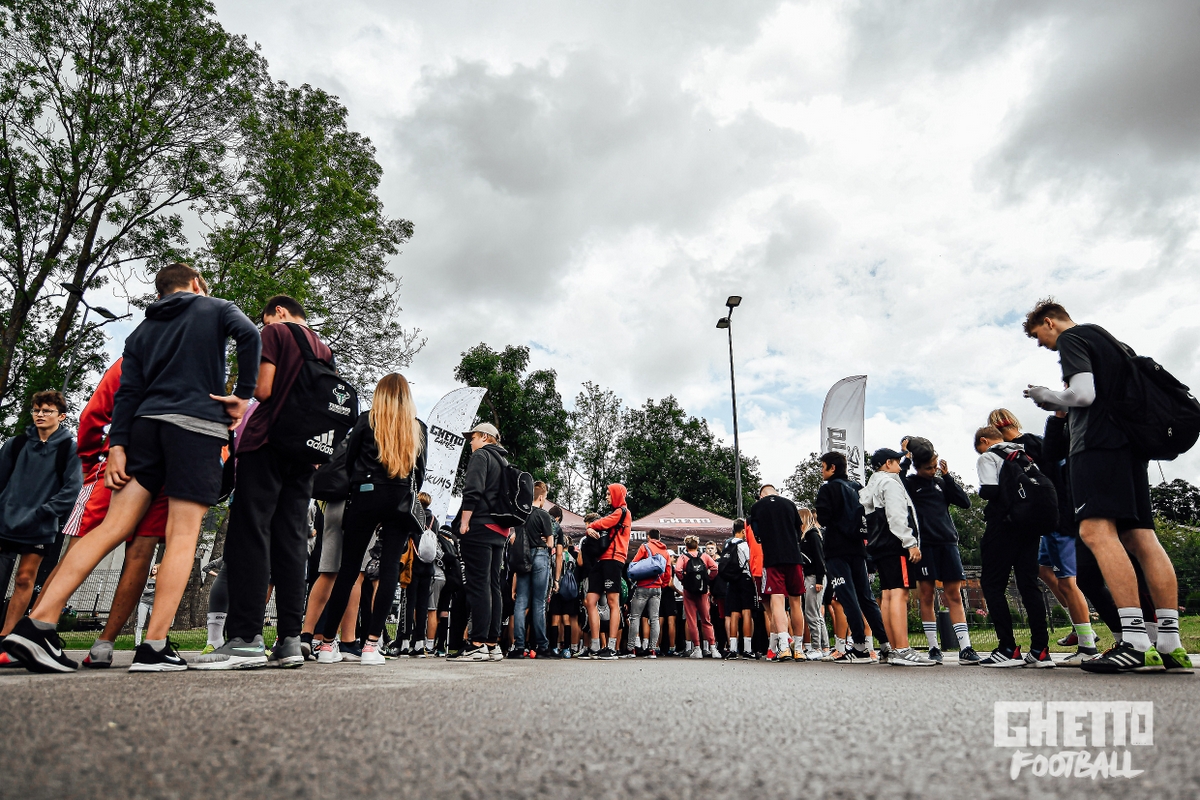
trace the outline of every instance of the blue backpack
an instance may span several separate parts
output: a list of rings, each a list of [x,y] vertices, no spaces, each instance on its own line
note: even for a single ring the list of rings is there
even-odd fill
[[[578,598],[579,594],[579,589],[574,564],[564,559],[564,568],[560,578],[558,591],[558,595],[565,600],[574,600]]]
[[[649,554],[647,558],[633,562],[628,569],[628,574],[631,580],[638,582],[656,579],[665,573],[667,568],[666,559],[662,554],[653,552],[644,544]]]

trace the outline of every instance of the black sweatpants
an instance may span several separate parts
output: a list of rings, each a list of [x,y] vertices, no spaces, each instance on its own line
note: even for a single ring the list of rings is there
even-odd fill
[[[382,545],[378,585],[371,600],[371,611],[369,624],[360,638],[381,636],[394,599],[399,576],[400,560],[406,551],[410,537],[420,532],[418,524],[405,509],[410,496],[408,487],[380,485],[368,492],[361,492],[355,487],[348,500],[343,520],[343,544],[341,565],[327,604],[324,637],[330,641],[336,634],[355,582],[361,570],[362,562],[373,532],[378,528]]]
[[[467,534],[460,537],[460,549],[465,575],[465,591],[471,610],[468,638],[473,643],[499,643],[503,608],[502,577],[504,569],[503,558],[507,538],[483,526],[471,525]]]
[[[229,608],[226,623],[227,637],[249,641],[262,633],[269,584],[273,583],[277,614],[277,634],[280,638],[300,635],[305,610],[307,549],[309,537],[307,514],[315,469],[311,464],[297,462],[279,453],[268,444],[256,450],[238,455],[235,486],[224,553],[229,591]]]
[[[827,557],[826,565],[827,579],[846,616],[853,644],[861,649],[866,643],[864,620],[881,644],[888,643],[887,636],[879,607],[872,593],[864,556]]]
[[[446,650],[461,651],[465,646],[464,637],[467,627],[470,614],[470,606],[464,591],[461,587],[445,588],[442,593],[450,592],[447,606],[448,614],[446,621]]]
[[[1040,651],[1049,644],[1047,612],[1038,582],[1038,556],[1039,538],[1021,535],[1000,523],[988,522],[980,545],[981,563],[981,587],[1000,648],[1012,650],[1016,645],[1006,591],[1011,573],[1015,572],[1017,587],[1028,616],[1031,634],[1031,651]]]
[[[433,579],[433,564],[427,564],[414,563],[412,578],[407,594],[405,630],[409,641],[413,642],[425,639],[430,596]],[[397,639],[403,640],[398,634]]]

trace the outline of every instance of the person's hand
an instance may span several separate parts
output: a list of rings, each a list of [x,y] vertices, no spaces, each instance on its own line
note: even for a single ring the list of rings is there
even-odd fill
[[[469,523],[464,519],[460,525],[460,534],[464,535],[468,533],[469,527]]]
[[[914,546],[908,549],[909,560],[913,563],[916,563],[920,561],[922,557],[919,547]]]
[[[1029,385],[1027,389],[1023,391],[1024,396],[1032,400],[1040,408],[1047,410],[1057,410],[1058,406],[1051,401],[1048,396],[1053,391],[1046,387]]]
[[[249,401],[238,397],[234,395],[219,396],[211,393],[209,397],[223,404],[226,412],[232,419],[228,429],[235,429],[245,414],[248,407]]]
[[[815,584],[814,585],[814,591],[818,593],[822,591],[823,587],[823,585],[819,583]]]
[[[1055,416],[1060,419],[1067,417],[1067,412],[1063,410],[1059,410],[1055,412]]]
[[[126,459],[124,446],[111,446],[108,453],[105,469],[105,487],[114,491],[126,486],[132,477],[125,472]]]
[[[948,464],[945,459],[941,459],[939,462],[938,468],[943,475],[948,475],[949,473]]]
[[[586,535],[591,538],[596,539],[600,538],[600,535],[598,531],[590,527],[586,528]]]
[[[901,449],[904,454],[908,454],[908,450],[907,446],[909,441],[909,437],[906,437],[901,440]]]

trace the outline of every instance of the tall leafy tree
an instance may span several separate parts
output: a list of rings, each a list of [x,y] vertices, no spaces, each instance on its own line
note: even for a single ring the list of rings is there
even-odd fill
[[[783,483],[782,492],[798,504],[812,509],[815,505],[816,497],[822,483],[820,456],[817,452],[812,452],[804,461],[797,465],[794,471]]]
[[[242,39],[222,29],[209,0],[6,0],[0,7],[0,286],[0,422],[8,432],[20,425],[26,398],[32,391],[60,383],[69,345],[94,355],[99,332],[75,331],[79,296],[58,291],[60,281],[90,290],[104,284],[115,270],[178,249],[183,242],[180,208],[228,189],[226,154],[266,69],[261,57]]]
[[[263,84],[250,113],[241,122],[236,153],[237,170],[228,192],[208,198],[202,207],[210,228],[195,263],[209,281],[213,294],[231,300],[254,316],[270,296],[283,292],[304,303],[312,325],[336,354],[340,372],[365,386],[383,374],[405,367],[424,343],[417,330],[405,330],[398,324],[399,283],[387,268],[388,260],[413,234],[412,222],[387,217],[377,191],[383,173],[370,140],[347,127],[347,110],[335,97],[307,85],[295,88],[279,82]]]
[[[1163,482],[1151,489],[1151,498],[1154,511],[1158,516],[1175,523],[1195,523],[1200,520],[1200,488],[1182,479],[1175,479],[1170,482]]]
[[[630,508],[635,517],[644,515],[679,497],[721,515],[733,517],[736,507],[733,449],[720,443],[704,419],[688,416],[673,395],[658,402],[649,399],[641,408],[628,409],[623,416],[623,427],[619,445],[620,472],[630,492]],[[753,501],[754,490],[760,481],[758,459],[742,456],[743,505],[748,508]]]
[[[454,374],[456,380],[469,386],[487,388],[476,420],[494,423],[501,433],[503,446],[509,452],[511,463],[547,483],[552,492],[557,492],[564,482],[560,471],[567,455],[570,432],[567,414],[556,386],[556,373],[552,370],[529,370],[530,351],[528,347],[508,345],[501,351],[496,351],[482,343],[463,353]],[[467,451],[465,447],[463,460],[460,464],[460,484]]]
[[[582,508],[593,509],[602,507],[607,501],[607,485],[618,478],[618,444],[622,426],[622,402],[613,392],[588,381],[583,384],[583,390],[577,396],[574,409],[568,414],[571,429],[569,461],[571,470],[580,476],[582,483],[580,497],[571,499],[583,503]]]

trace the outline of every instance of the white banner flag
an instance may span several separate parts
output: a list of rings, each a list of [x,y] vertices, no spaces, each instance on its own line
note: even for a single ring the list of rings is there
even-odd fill
[[[430,510],[441,525],[450,506],[457,467],[465,440],[461,433],[471,426],[480,403],[487,389],[474,387],[464,387],[450,392],[438,401],[428,418],[428,451],[426,457],[426,473],[423,489],[432,496],[432,504]]]
[[[865,447],[865,398],[867,375],[844,378],[831,388],[826,397],[821,418],[822,444],[823,452],[839,451],[846,455],[848,479],[865,485],[864,451]]]

